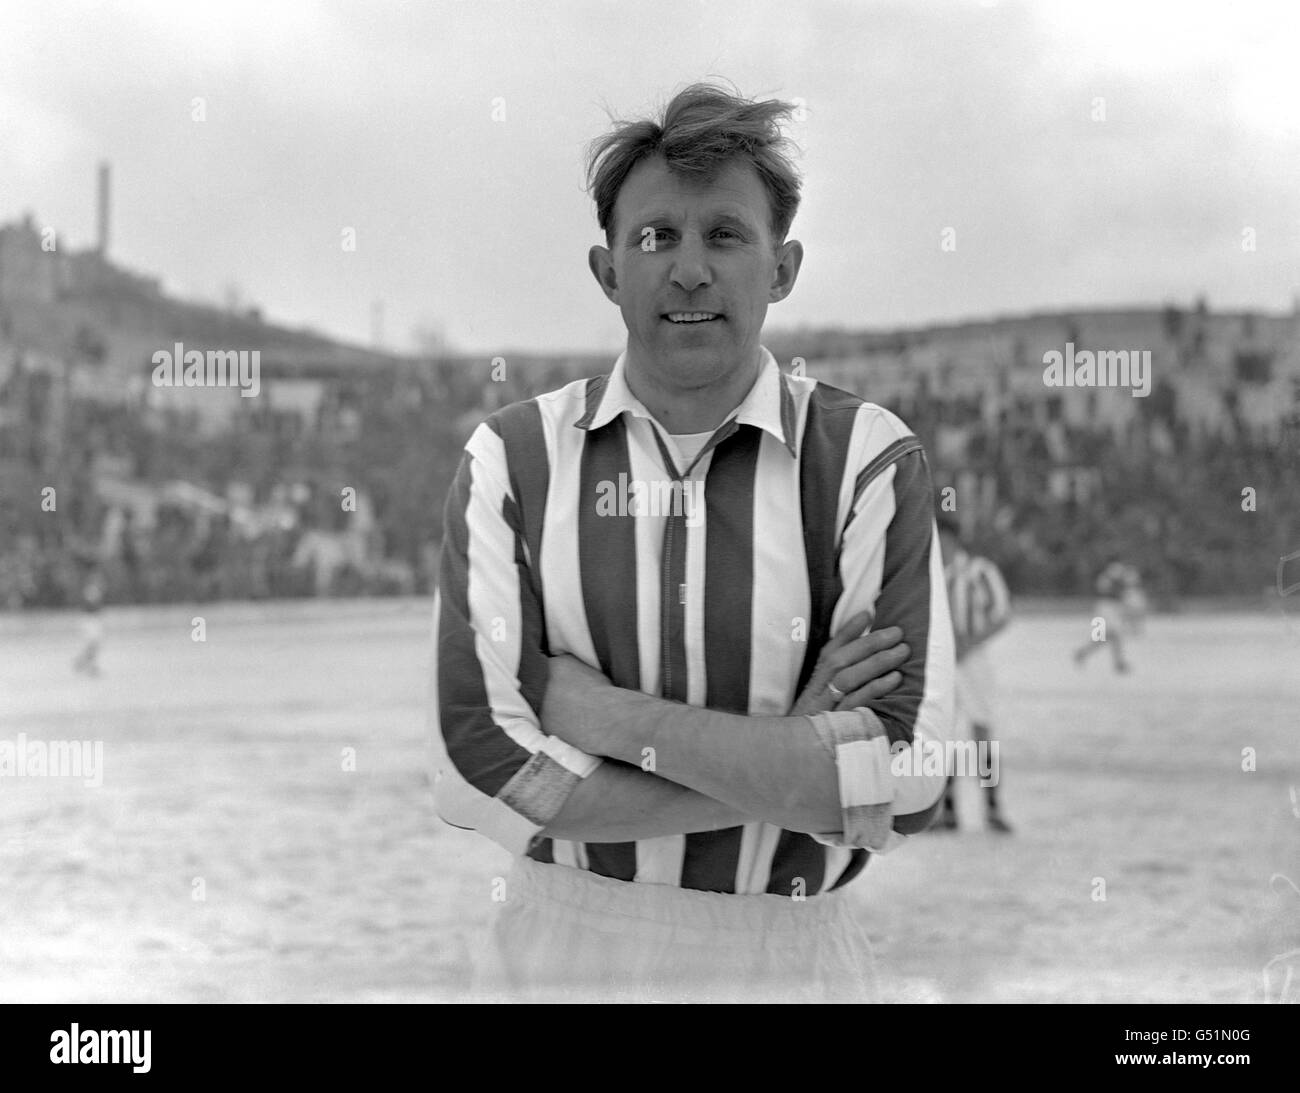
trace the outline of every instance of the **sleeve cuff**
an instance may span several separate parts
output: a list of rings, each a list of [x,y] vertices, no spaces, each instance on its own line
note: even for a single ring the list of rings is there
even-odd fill
[[[825,845],[835,847],[847,847],[867,849],[874,853],[886,854],[896,849],[907,841],[908,837],[896,831],[891,827],[882,839],[876,839],[874,845],[860,842],[853,842],[846,839],[843,832],[811,834],[815,840]]]
[[[515,855],[524,854],[558,813],[577,784],[602,764],[603,760],[586,754],[555,738],[549,738],[543,750],[534,753],[495,796],[489,796],[468,783],[445,756],[435,756],[434,789],[437,810],[442,819],[454,826],[478,831]]]
[[[875,714],[865,709],[847,711],[828,711],[809,716],[820,741],[836,762],[842,823],[842,831],[813,836],[827,845],[860,847],[884,853],[897,846],[902,838],[892,829],[894,788],[891,771],[891,753],[887,735]]]
[[[599,766],[601,761],[552,737],[547,740],[543,748],[531,756],[498,793],[498,797],[504,804],[540,829],[554,819],[577,784]],[[558,743],[564,750],[555,749]]]

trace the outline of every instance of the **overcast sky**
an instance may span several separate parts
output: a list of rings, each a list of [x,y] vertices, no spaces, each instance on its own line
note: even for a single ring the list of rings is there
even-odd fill
[[[72,3],[0,0],[0,222],[30,210],[70,248],[93,243],[96,162],[113,163],[112,255],[184,295],[218,301],[232,284],[270,318],[369,343],[373,301],[382,300],[385,345],[409,349],[416,327],[441,328],[454,347],[475,351],[619,347],[624,328],[586,270],[586,249],[600,238],[583,184],[583,145],[607,126],[606,108],[626,117],[655,106],[677,87],[713,74],[750,96],[801,99],[807,114],[792,130],[803,150],[804,204],[791,233],[805,244],[804,270],[791,298],[769,311],[768,324],[884,327],[1072,306],[1186,302],[1205,292],[1212,306],[1288,309],[1300,288],[1300,4],[910,2],[467,0],[427,3]],[[956,251],[941,250],[943,229],[955,228]],[[343,229],[356,229],[356,251],[341,248]],[[1256,250],[1243,250],[1244,230],[1253,228]]]

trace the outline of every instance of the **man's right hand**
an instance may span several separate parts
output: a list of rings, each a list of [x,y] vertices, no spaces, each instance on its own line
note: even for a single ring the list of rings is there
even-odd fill
[[[903,679],[895,669],[905,662],[910,651],[900,627],[888,627],[880,631],[866,633],[874,620],[874,611],[866,610],[849,619],[839,633],[830,639],[822,649],[812,676],[790,710],[789,715],[808,715],[826,711],[855,709],[892,691]],[[831,684],[842,694],[837,698]]]

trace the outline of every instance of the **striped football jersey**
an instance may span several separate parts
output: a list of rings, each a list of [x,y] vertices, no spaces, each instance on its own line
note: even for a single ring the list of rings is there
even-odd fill
[[[1005,581],[996,565],[988,559],[959,550],[946,572],[950,611],[959,651],[967,651],[986,641],[1004,627],[1010,619],[1010,595]]]
[[[496,411],[470,438],[447,501],[436,625],[434,764],[437,810],[447,822],[480,831],[515,853],[624,881],[730,893],[820,893],[844,884],[860,872],[870,853],[760,821],[722,830],[615,843],[577,842],[548,837],[544,830],[574,787],[601,762],[542,730],[539,714],[547,680],[546,656],[568,653],[593,666],[617,686],[712,709],[751,715],[786,715],[829,636],[860,610],[875,609],[875,627],[900,626],[911,649],[898,688],[870,704],[894,745],[951,736],[953,677],[952,632],[934,523],[929,468],[921,444],[894,414],[811,378],[783,374],[765,349],[762,368],[749,394],[684,468],[673,463],[671,438],[628,389],[622,356],[611,372]],[[893,830],[904,835],[925,829],[933,809],[894,817]]]

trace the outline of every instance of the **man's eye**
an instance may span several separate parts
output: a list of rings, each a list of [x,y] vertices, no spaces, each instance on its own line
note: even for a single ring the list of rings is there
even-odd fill
[[[741,237],[735,232],[730,229],[718,229],[713,233],[715,238],[723,238],[727,240],[737,240]]]

